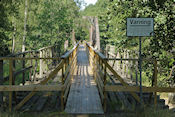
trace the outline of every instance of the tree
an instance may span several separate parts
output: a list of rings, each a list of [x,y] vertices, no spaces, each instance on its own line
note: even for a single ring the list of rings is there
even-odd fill
[[[28,8],[28,0],[25,0],[25,5],[24,18],[24,30],[23,39],[22,48],[22,52],[26,51],[25,50],[25,43],[27,31],[27,22]]]
[[[175,3],[171,0],[154,0],[150,1],[146,0],[145,1],[133,0],[110,0],[106,1],[100,0],[94,5],[90,5],[84,10],[82,14],[85,15],[92,15],[97,16],[99,17],[100,33],[100,40],[102,48],[105,48],[106,44],[116,45],[116,48],[121,49],[138,50],[138,39],[134,37],[126,37],[126,18],[129,17],[153,17],[154,19],[154,25],[155,23],[154,30],[155,36],[153,37],[146,37],[143,39],[144,43],[142,48],[143,52],[142,56],[145,58],[155,58],[160,59],[165,61],[160,62],[161,66],[159,70],[166,71],[161,73],[161,79],[167,80],[167,75],[172,67],[175,60],[175,57],[173,53],[173,49],[175,46],[174,35],[175,37],[174,29],[175,31],[175,16]],[[152,73],[150,68],[148,64],[143,64],[144,72],[148,73],[147,75],[150,79],[152,74]]]

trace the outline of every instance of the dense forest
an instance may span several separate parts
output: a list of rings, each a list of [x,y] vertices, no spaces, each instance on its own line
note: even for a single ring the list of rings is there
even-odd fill
[[[65,44],[61,44],[66,40],[70,40],[72,33],[71,33],[73,29],[76,29],[78,23],[77,20],[79,17],[79,12],[78,1],[77,4],[72,0],[17,0],[19,1],[13,0],[1,0],[0,3],[0,18],[1,16],[0,25],[0,42],[1,40],[0,47],[1,51],[0,55],[3,56],[8,55],[9,53],[25,51],[26,50],[35,50],[39,48],[51,45],[58,44],[63,45]],[[59,47],[62,48],[64,47]]]
[[[120,49],[137,50],[138,52],[138,46],[139,42],[138,37],[126,37],[126,18],[131,17],[149,17],[154,18],[154,37],[143,37],[142,40],[143,44],[142,51],[143,49],[142,58],[153,58],[161,60],[160,62],[159,71],[162,71],[158,79],[162,82],[158,85],[167,85],[167,82],[175,81],[175,75],[171,74],[172,69],[175,64],[175,43],[174,39],[175,35],[175,2],[172,0],[150,0],[152,1],[146,0],[141,1],[139,0],[98,0],[96,4],[87,6],[81,14],[87,16],[98,16],[99,20],[100,30],[100,38],[102,49],[105,49],[107,44],[113,45],[116,47],[116,51],[119,51]],[[143,63],[143,67],[145,76],[151,78],[152,75],[150,65],[147,63]]]

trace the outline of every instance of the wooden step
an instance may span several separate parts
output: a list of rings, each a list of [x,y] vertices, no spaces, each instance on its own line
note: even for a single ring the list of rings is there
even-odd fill
[[[40,97],[35,104],[35,106],[34,104],[32,110],[35,111],[41,111],[43,108],[48,98],[47,96],[40,96]]]

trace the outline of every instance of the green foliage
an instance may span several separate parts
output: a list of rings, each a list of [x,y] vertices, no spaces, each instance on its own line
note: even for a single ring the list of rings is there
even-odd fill
[[[78,13],[79,8],[77,7],[75,2],[71,1],[63,0],[55,0],[49,1],[46,0],[42,1],[38,1],[38,5],[37,6],[33,5],[35,4],[35,2],[31,5],[36,7],[31,8],[31,13],[35,18],[36,19],[31,19],[31,27],[29,27],[29,31],[30,35],[27,37],[29,38],[27,42],[28,47],[33,48],[33,45],[38,45],[37,48],[38,48],[50,45],[59,44],[61,45],[60,48],[63,48],[63,44],[65,40],[70,40],[71,36],[71,31],[72,33],[73,28],[75,28],[74,22],[79,14]],[[32,26],[33,20],[35,25],[33,25]]]
[[[3,56],[9,54],[8,44],[10,40],[8,37],[9,32],[11,29],[10,24],[9,26],[10,21],[9,23],[7,14],[9,13],[8,7],[9,9],[9,4],[8,6],[7,2],[11,2],[10,0],[4,1],[6,0],[2,0],[1,2],[0,0],[0,14],[1,18],[0,23],[0,43],[1,41],[0,46],[0,51],[1,49],[0,54],[0,56]]]
[[[167,78],[169,72],[171,67],[175,64],[174,60],[175,56],[174,51],[175,43],[174,39],[175,35],[175,5],[173,1],[171,0],[149,0],[151,1],[145,0],[142,1],[138,0],[111,0],[103,1],[105,0],[100,0],[94,5],[90,5],[86,8],[82,14],[85,15],[89,16],[90,15],[99,17],[100,32],[101,46],[103,49],[108,44],[115,45],[117,49],[125,49],[134,50],[138,51],[138,38],[136,37],[127,37],[126,34],[126,18],[131,17],[153,17],[154,19],[154,31],[155,35],[152,37],[146,37],[142,38],[143,40],[143,45],[142,49],[143,51],[142,56],[145,58],[155,58],[160,59],[165,61],[159,61],[159,70],[158,68],[161,78],[159,79],[164,79]],[[143,65],[143,69],[145,73],[145,77],[152,78],[153,67],[149,66],[153,63],[149,62],[144,62]],[[164,82],[163,80],[161,81]]]
[[[85,38],[87,34],[83,28],[84,27],[79,26],[81,27],[77,27],[75,31],[75,37],[77,41],[84,40],[85,40]]]
[[[37,49],[42,47],[57,44],[61,44],[60,48],[62,48],[62,46],[65,40],[70,40],[72,30],[78,25],[74,24],[79,17],[79,9],[80,9],[77,5],[73,0],[39,0],[28,0],[27,13],[27,32],[25,46],[26,44],[26,50]],[[24,32],[24,18],[25,4],[25,0],[1,0],[0,3],[0,18],[1,16],[0,25],[0,49],[3,50],[1,54],[1,56],[9,54],[12,47],[12,39],[15,32],[15,52],[17,52],[21,51],[22,45],[22,40]]]
[[[96,4],[95,5],[91,4],[86,7],[82,12],[81,10],[81,14],[84,16],[96,16],[102,14],[104,12],[105,12],[107,4],[108,3],[104,0],[98,0]]]

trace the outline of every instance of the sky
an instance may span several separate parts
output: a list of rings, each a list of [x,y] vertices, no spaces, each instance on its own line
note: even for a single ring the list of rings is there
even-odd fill
[[[96,0],[84,0],[84,1],[87,5],[88,6],[90,4],[94,4],[98,1]],[[82,9],[86,8],[84,7],[84,5]]]
[[[86,3],[88,4],[86,5],[93,4],[94,4],[98,1],[96,0],[84,0],[85,2]]]

